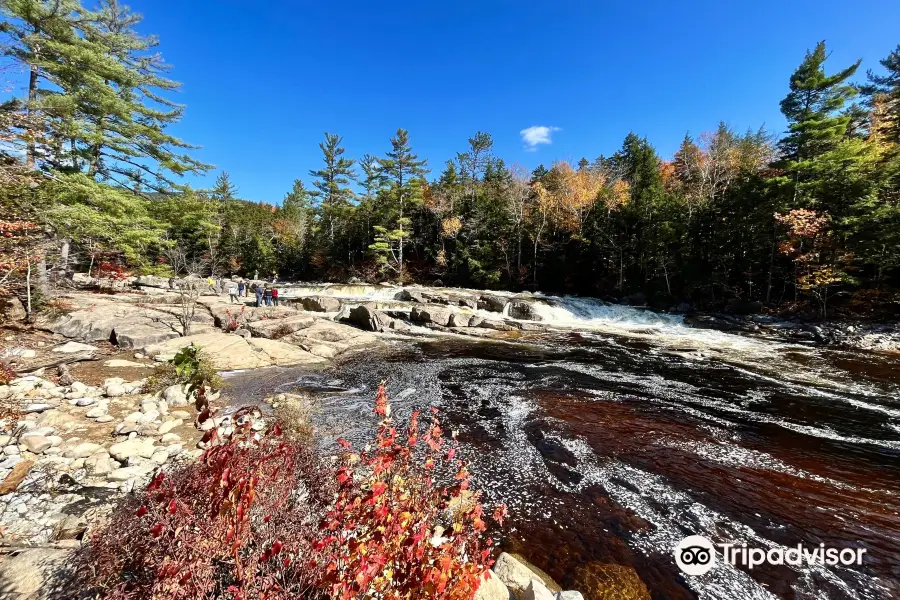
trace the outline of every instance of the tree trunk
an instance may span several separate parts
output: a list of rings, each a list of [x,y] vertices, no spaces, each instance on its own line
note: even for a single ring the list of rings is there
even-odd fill
[[[32,65],[30,71],[28,97],[28,103],[26,109],[26,117],[28,133],[26,156],[26,165],[29,170],[34,170],[36,165],[36,128],[32,120],[34,112],[33,106],[36,100],[38,80],[39,79],[37,66]]]

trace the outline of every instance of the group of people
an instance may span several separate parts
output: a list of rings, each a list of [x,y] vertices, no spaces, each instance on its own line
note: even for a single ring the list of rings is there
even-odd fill
[[[253,291],[256,299],[256,307],[267,306],[278,306],[279,302],[279,293],[277,288],[268,283],[246,282],[242,279],[236,281],[231,281],[228,285],[228,290],[230,302],[237,303],[242,303],[241,298],[246,297]]]

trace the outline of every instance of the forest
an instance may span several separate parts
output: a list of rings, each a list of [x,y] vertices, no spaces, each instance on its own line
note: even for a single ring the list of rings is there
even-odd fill
[[[168,99],[179,84],[170,79],[156,38],[137,33],[140,16],[109,0],[90,10],[76,0],[2,0],[2,47],[9,73],[21,75],[0,110],[0,293],[23,297],[73,273],[243,276],[284,280],[399,281],[482,288],[585,294],[667,308],[681,302],[705,309],[733,302],[797,308],[827,317],[833,308],[863,312],[895,306],[900,250],[900,45],[876,65],[831,65],[825,41],[812,45],[793,73],[784,73],[786,94],[779,105],[788,125],[786,131],[736,131],[723,122],[707,133],[687,134],[673,157],[661,157],[636,122],[620,147],[572,164],[562,161],[528,170],[496,155],[490,133],[460,134],[460,151],[444,164],[433,164],[415,151],[416,133],[399,128],[380,155],[348,156],[344,136],[330,132],[323,135],[319,168],[299,174],[279,205],[245,201],[227,173],[220,172],[212,189],[192,189],[183,178],[214,169],[190,156],[196,147],[170,134],[170,126],[185,117],[185,107]]]

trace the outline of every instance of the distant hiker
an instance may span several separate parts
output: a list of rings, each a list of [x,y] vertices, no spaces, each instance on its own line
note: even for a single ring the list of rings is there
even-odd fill
[[[273,271],[272,282],[274,285],[277,281],[277,273],[274,273]]]
[[[263,300],[263,290],[261,286],[254,284],[255,288],[256,304],[257,307],[261,307]]]
[[[267,284],[264,289],[264,295],[265,303],[268,307],[272,305],[272,290],[269,286],[268,284]]]
[[[271,294],[272,300],[272,302],[274,306],[278,306],[278,289],[273,286]]]
[[[245,296],[246,291],[246,287],[244,282],[241,278],[238,283],[238,295],[241,297]]]
[[[238,297],[239,291],[239,285],[233,282],[229,282],[227,289],[229,296],[229,302],[239,303]]]

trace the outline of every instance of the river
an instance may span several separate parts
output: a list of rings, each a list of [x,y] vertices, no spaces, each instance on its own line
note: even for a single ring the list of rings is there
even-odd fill
[[[457,430],[463,457],[471,462],[474,486],[485,491],[489,502],[505,502],[511,512],[503,543],[554,577],[566,589],[581,589],[589,600],[598,573],[610,574],[609,564],[632,567],[654,598],[900,598],[900,364],[894,355],[837,350],[690,328],[677,317],[573,298],[555,302],[543,316],[550,330],[530,333],[514,341],[486,341],[435,334],[399,338],[380,350],[356,355],[321,373],[273,368],[229,377],[232,397],[256,398],[279,391],[305,390],[318,396],[315,423],[326,444],[339,435],[363,443],[372,425],[371,405],[375,386],[385,379],[396,411],[402,416],[417,408],[439,407],[446,428]],[[685,535],[702,535],[713,541],[767,549],[793,546],[866,549],[862,566],[733,566],[720,563],[703,576],[683,576],[673,560],[673,548]]]

